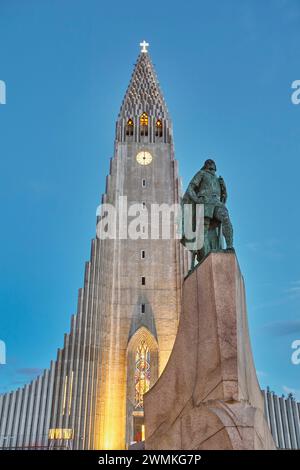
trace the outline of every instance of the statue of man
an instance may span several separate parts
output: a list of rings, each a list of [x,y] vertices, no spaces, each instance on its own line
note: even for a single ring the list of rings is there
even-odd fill
[[[204,245],[202,249],[193,253],[192,269],[194,267],[195,257],[199,261],[205,257],[212,250],[217,251],[222,249],[221,232],[226,240],[226,251],[234,251],[233,246],[233,230],[227,209],[225,205],[227,198],[227,192],[225,183],[222,177],[216,177],[216,164],[212,159],[207,159],[200,171],[198,171],[189,184],[182,201],[183,204],[193,204],[194,217],[198,217],[195,211],[195,204],[204,204]],[[185,246],[186,240],[183,234],[182,242]]]

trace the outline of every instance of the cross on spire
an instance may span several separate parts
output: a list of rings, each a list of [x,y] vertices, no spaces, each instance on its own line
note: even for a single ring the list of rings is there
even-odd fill
[[[148,51],[147,52],[147,47],[149,47],[149,43],[147,43],[144,39],[143,42],[140,43],[141,48],[141,52],[143,53],[147,53]]]

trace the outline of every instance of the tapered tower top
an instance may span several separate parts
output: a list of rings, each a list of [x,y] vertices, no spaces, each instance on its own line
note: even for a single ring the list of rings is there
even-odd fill
[[[167,107],[163,95],[160,88],[156,73],[148,52],[149,43],[144,40],[140,44],[141,50],[134,68],[131,79],[123,100],[118,118],[117,127],[117,139],[122,141],[129,140],[140,141],[141,136],[145,142],[145,137],[148,137],[148,141],[152,142],[156,141],[155,137],[168,141],[170,132],[166,130],[171,126]],[[126,140],[126,136],[133,138]]]

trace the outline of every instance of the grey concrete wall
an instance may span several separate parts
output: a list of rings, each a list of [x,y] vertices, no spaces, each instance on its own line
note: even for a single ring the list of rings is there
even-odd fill
[[[284,449],[300,449],[300,403],[290,398],[279,397],[274,393],[264,390],[263,393],[265,405],[265,409],[267,420],[277,447]]]

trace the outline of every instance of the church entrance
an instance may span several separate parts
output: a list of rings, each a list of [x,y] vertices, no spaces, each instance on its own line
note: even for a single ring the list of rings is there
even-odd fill
[[[156,341],[147,328],[141,327],[129,341],[127,353],[127,412],[126,435],[127,446],[143,441],[145,438],[144,413],[144,394],[148,391],[158,378],[158,346]]]

